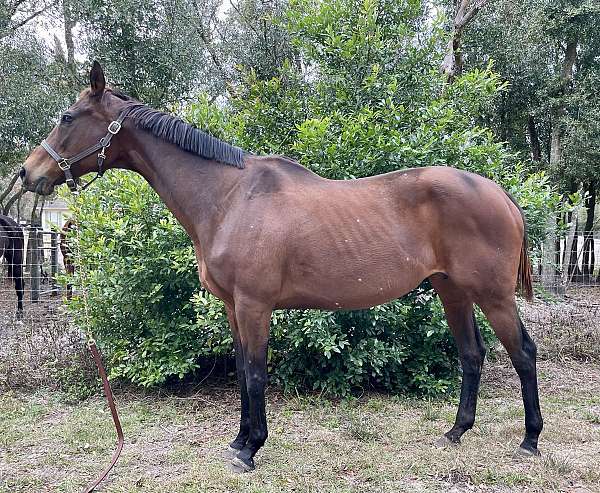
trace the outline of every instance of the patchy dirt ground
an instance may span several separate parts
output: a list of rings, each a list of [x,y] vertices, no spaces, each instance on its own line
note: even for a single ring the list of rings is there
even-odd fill
[[[127,441],[122,458],[101,491],[111,492],[286,491],[306,492],[469,491],[563,491],[583,493],[600,491],[600,366],[571,363],[566,365],[544,362],[540,363],[540,389],[546,426],[540,442],[543,458],[513,459],[511,454],[518,445],[524,428],[518,381],[505,361],[486,366],[476,427],[466,435],[460,447],[438,450],[431,445],[452,423],[456,402],[420,401],[386,395],[370,394],[356,401],[333,402],[312,397],[286,398],[271,388],[267,398],[271,438],[257,458],[257,471],[240,476],[229,471],[222,451],[236,430],[238,413],[237,394],[234,388],[207,388],[192,396],[117,394]],[[115,442],[109,415],[100,397],[75,405],[65,404],[57,393],[41,392],[31,395],[9,392],[0,396],[0,492],[78,492],[109,460]]]
[[[600,321],[594,304],[600,302],[599,290],[588,290],[565,302],[547,304],[539,302],[522,307],[523,318],[540,345],[539,380],[545,428],[540,440],[541,458],[514,459],[512,455],[523,435],[523,412],[518,378],[501,350],[496,361],[486,363],[475,428],[466,434],[460,447],[439,450],[432,444],[453,423],[457,402],[416,400],[400,396],[369,393],[356,400],[335,402],[311,396],[286,397],[271,387],[268,392],[269,440],[257,457],[257,471],[242,476],[229,472],[223,453],[228,441],[235,435],[239,410],[236,388],[204,384],[196,394],[189,389],[176,393],[116,392],[126,436],[126,446],[119,464],[99,491],[118,493],[142,492],[389,492],[522,492],[600,492]],[[68,404],[63,393],[47,390],[27,393],[5,389],[0,396],[0,492],[78,492],[107,464],[115,443],[110,417],[103,400],[99,396],[76,404]],[[31,334],[28,351],[35,350],[39,331]],[[10,334],[4,331],[5,343],[10,342]]]

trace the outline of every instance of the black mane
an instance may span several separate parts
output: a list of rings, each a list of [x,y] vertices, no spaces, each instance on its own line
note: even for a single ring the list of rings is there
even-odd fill
[[[151,108],[113,88],[110,93],[129,104],[127,118],[131,118],[137,127],[149,131],[154,135],[183,149],[207,159],[216,161],[242,169],[244,165],[244,158],[245,152],[240,148],[224,142],[213,136],[196,128],[177,117]]]

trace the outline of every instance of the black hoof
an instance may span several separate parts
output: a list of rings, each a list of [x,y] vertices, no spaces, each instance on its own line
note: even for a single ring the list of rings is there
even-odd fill
[[[231,464],[233,472],[240,473],[245,473],[253,471],[255,468],[254,462],[252,458],[247,459],[237,456],[232,459]]]
[[[534,457],[538,457],[541,455],[540,451],[536,448],[529,447],[525,447],[521,444],[513,454],[513,458],[517,459]]]
[[[240,450],[229,445],[224,453],[225,458],[230,460],[236,457],[237,454]]]
[[[437,448],[441,448],[439,449],[450,447],[456,447],[460,445],[460,439],[456,441],[454,441],[449,438],[445,435],[443,435],[435,441],[434,446]]]

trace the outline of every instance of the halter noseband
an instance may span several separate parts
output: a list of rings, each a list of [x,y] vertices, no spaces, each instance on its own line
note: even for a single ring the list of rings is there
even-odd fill
[[[75,164],[99,150],[100,151],[97,155],[97,164],[98,168],[96,176],[81,188],[82,191],[88,187],[97,179],[103,175],[105,170],[103,169],[104,161],[106,157],[105,151],[110,145],[112,138],[121,130],[122,124],[129,111],[128,107],[119,114],[118,119],[111,122],[108,126],[106,135],[99,140],[99,142],[91,146],[72,157],[66,159],[57,153],[45,139],[41,143],[41,145],[51,157],[55,160],[65,176],[65,181],[71,192],[76,192],[78,187],[71,171],[71,166]]]

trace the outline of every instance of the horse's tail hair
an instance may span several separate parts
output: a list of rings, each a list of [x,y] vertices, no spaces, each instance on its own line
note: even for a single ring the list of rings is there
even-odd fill
[[[525,230],[521,249],[517,280],[517,288],[527,301],[533,301],[532,273],[532,268],[528,252],[528,236]]]
[[[506,195],[519,210],[523,223],[523,239],[521,247],[517,278],[517,291],[528,301],[533,301],[532,271],[532,267],[528,252],[529,248],[528,243],[528,238],[526,221],[524,213],[522,209],[515,199],[509,193],[505,191]]]

